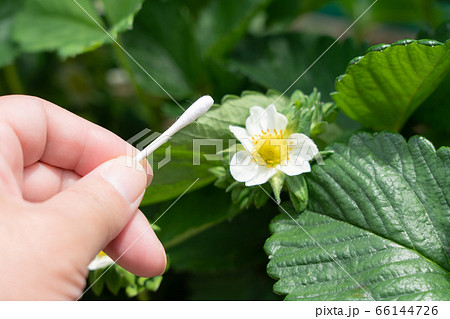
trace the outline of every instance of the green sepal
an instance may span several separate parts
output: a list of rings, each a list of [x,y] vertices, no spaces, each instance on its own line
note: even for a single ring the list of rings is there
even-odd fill
[[[215,177],[220,178],[225,175],[226,175],[226,171],[225,167],[221,166],[217,166],[212,168],[211,169],[210,167],[209,172],[215,176]]]
[[[234,189],[239,186],[242,186],[242,182],[236,181],[235,181],[229,185],[226,189],[225,191],[228,192],[232,191]]]
[[[269,198],[268,192],[269,194],[268,186],[266,185],[261,185],[261,187],[258,192],[255,193],[254,202],[254,204],[256,208],[260,208],[264,206],[268,200]]]
[[[105,283],[107,288],[115,295],[117,295],[121,288],[124,281],[118,270],[119,267],[115,266],[114,266],[109,269],[108,270],[104,277],[105,277]]]
[[[317,123],[312,127],[310,135],[312,137],[319,135],[323,133],[327,130],[328,124],[328,123],[324,121],[321,121]]]
[[[319,155],[323,158],[327,157],[333,154],[334,152],[334,151],[330,149],[331,150],[327,150],[319,151]]]
[[[286,181],[289,191],[289,195],[294,207],[297,212],[301,212],[305,210],[308,202],[308,194],[307,185],[303,175],[298,175],[296,176],[286,176]]]
[[[125,292],[129,298],[135,297],[139,292],[139,289],[137,285],[131,285],[133,286],[128,286],[125,288]]]
[[[153,223],[151,225],[152,230],[156,232],[162,231],[161,230],[161,228],[157,225]]]
[[[269,181],[273,191],[274,196],[276,200],[277,204],[279,204],[281,203],[281,199],[280,194],[281,196],[281,191],[283,187],[285,181],[285,177],[286,175],[280,172],[279,172],[273,176]]]
[[[321,134],[326,131],[328,124],[336,119],[336,107],[334,103],[325,103],[321,102],[321,94],[315,89],[308,96],[300,91],[295,91],[292,95],[290,100],[292,104],[290,108],[285,115],[286,115],[289,121],[289,124],[286,130],[292,133],[299,132],[312,137]]]
[[[136,276],[132,273],[128,271],[121,267],[118,267],[116,266],[121,276],[124,280],[126,285],[134,285],[136,281]]]
[[[95,270],[90,272],[88,281],[93,292],[97,296],[101,294],[103,290],[104,286],[105,277],[101,275],[104,273],[104,269],[97,269]]]
[[[301,106],[305,103],[306,99],[306,98],[305,94],[301,91],[300,90],[296,90],[291,96],[290,102],[294,104],[294,105],[297,110],[301,108]]]
[[[159,288],[163,278],[162,276],[158,276],[149,279],[145,281],[145,285],[144,285],[146,289],[151,291],[156,292]]]

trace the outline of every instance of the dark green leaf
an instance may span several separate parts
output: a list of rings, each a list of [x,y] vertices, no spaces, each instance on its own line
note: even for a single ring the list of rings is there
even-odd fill
[[[245,1],[237,0],[230,0],[226,1],[211,1],[207,7],[201,12],[198,23],[196,35],[202,52],[207,55],[218,57],[229,51],[247,31],[248,25],[252,18],[268,4],[271,0],[249,0]]]
[[[23,0],[4,0],[0,6],[0,67],[10,64],[18,53],[18,51],[11,38],[11,33],[12,27],[15,17],[22,5]]]
[[[117,295],[119,291],[122,286],[122,279],[118,270],[117,271],[118,266],[113,266],[106,272],[104,282],[105,280],[106,286],[114,295]]]
[[[188,284],[190,294],[187,300],[195,300],[210,301],[214,300],[233,301],[240,300],[244,301],[255,300],[279,300],[279,297],[273,294],[272,289],[272,284],[271,279],[266,276],[263,268],[259,268],[239,269],[232,271],[213,273],[197,273],[190,276]]]
[[[450,295],[449,229],[450,225],[450,177],[447,169],[450,164],[450,148],[435,149],[425,138],[414,137],[407,143],[399,134],[383,133],[373,136],[362,132],[351,139],[348,146],[337,144],[329,148],[336,152],[325,160],[325,165],[314,165],[312,173],[307,176],[310,210],[298,215],[291,208],[286,207],[288,213],[292,215],[295,222],[283,212],[270,226],[274,234],[267,242],[265,248],[271,259],[268,268],[269,274],[279,280],[275,287],[275,293],[288,294],[287,299],[320,300],[368,300],[372,298],[379,300],[448,300]]]
[[[444,15],[445,6],[437,1],[411,0],[405,0],[387,1],[385,0],[373,6],[372,11],[372,19],[376,21],[385,22],[393,22],[398,23],[403,21],[406,22],[421,22],[426,21],[431,24],[440,20]],[[357,10],[361,8],[358,2],[354,0],[355,5],[354,5]]]
[[[190,194],[185,195],[169,209],[171,210],[156,222],[161,229],[158,233],[158,236],[166,248],[174,246],[199,233],[232,216],[234,212],[230,210],[230,202],[229,195],[222,190],[209,186]],[[157,211],[155,207],[151,207],[151,219],[155,220],[164,213],[173,202],[173,201],[162,204]]]
[[[350,117],[371,128],[379,130],[386,129],[398,131],[413,112],[439,85],[450,69],[450,41],[443,45],[425,45],[425,43],[413,42],[406,45],[404,41],[392,45],[381,51],[371,51],[355,64],[349,66],[346,71],[345,76],[338,79],[336,83],[337,92],[333,97],[338,107]]]
[[[319,8],[331,0],[304,0],[300,1],[296,0],[273,0],[267,10],[267,23],[270,25],[274,25],[278,27],[287,27],[291,24],[293,20],[299,17],[300,15]]]
[[[237,269],[243,269],[257,265],[266,260],[262,248],[261,248],[268,233],[267,225],[273,215],[269,205],[260,210],[252,209],[248,210],[238,215],[231,221],[226,221],[215,226],[193,237],[178,245],[167,250],[171,260],[171,268],[177,271],[208,272],[225,271]]]
[[[238,45],[229,62],[235,69],[263,87],[277,90],[284,92],[297,78],[301,77],[290,90],[287,94],[292,94],[295,88],[300,88],[304,92],[311,92],[316,86],[326,98],[334,89],[333,85],[335,77],[343,72],[342,65],[346,64],[349,60],[360,52],[350,39],[336,44],[316,63],[312,66],[313,62],[318,58],[318,52],[323,52],[333,43],[334,39],[327,37],[322,37],[293,33],[287,33],[279,35],[271,35],[259,37],[247,37]],[[310,70],[304,73],[311,66]]]
[[[220,22],[208,14],[219,14],[225,19],[229,18],[211,7],[222,7],[222,2],[215,1],[205,7],[197,2],[152,0],[145,2],[141,11],[137,16],[132,32],[126,33],[123,37],[124,44],[128,51],[154,79],[152,79],[137,65],[131,60],[129,64],[136,81],[145,91],[163,98],[168,98],[166,91],[177,100],[188,99],[207,93],[214,96],[222,96],[228,92],[234,92],[241,89],[242,77],[232,73],[217,55],[206,55],[206,48],[201,45],[213,45],[216,50],[227,50],[226,45],[233,45],[245,29],[241,30],[243,26]],[[208,24],[208,19],[213,19],[215,33],[223,29],[230,31],[231,27],[234,31],[227,35],[219,34],[210,43],[203,42],[199,43],[198,39],[212,35],[212,30],[203,30],[204,23]],[[246,13],[241,11],[242,18],[246,18]],[[239,4],[238,8],[246,5]]]
[[[175,147],[170,147],[170,161],[159,169],[158,166],[166,157],[166,149],[161,148],[153,153],[153,163],[154,177],[142,201],[142,205],[146,205],[160,202],[175,198],[181,194],[189,188],[189,192],[205,186],[213,182],[215,178],[208,170],[217,165],[217,162],[206,161],[203,159],[200,164],[193,164],[194,154],[198,154],[199,157],[203,157],[203,154],[193,153],[192,151],[180,149]]]
[[[272,222],[271,227],[274,234],[266,243],[265,248],[271,257],[268,267],[269,275],[279,280],[274,287],[274,291],[279,294],[287,294],[286,300],[371,300],[371,296],[377,300],[448,300],[450,289],[448,273],[416,252],[362,229],[326,216],[309,211],[298,214],[291,209],[286,210],[294,218],[295,222],[283,212]]]
[[[154,81],[134,62],[130,61],[130,67],[139,85],[147,91],[155,95],[167,98],[167,92],[177,99],[184,99],[193,95],[194,87],[201,77],[202,71],[201,60],[197,54],[198,50],[192,31],[191,21],[183,7],[173,2],[157,0],[145,2],[139,15],[137,15],[133,31],[124,35],[123,40],[127,50],[140,65],[152,76]]]
[[[450,20],[447,20],[440,25],[434,30],[420,30],[416,38],[419,39],[436,39],[437,41],[444,42],[450,39]]]
[[[448,103],[443,103],[448,97],[448,92],[450,92],[450,71],[439,86],[419,107],[410,118],[402,131],[402,135],[406,136],[419,135],[423,136],[430,140],[436,146],[450,145],[450,128],[448,120],[450,117],[450,108]]]

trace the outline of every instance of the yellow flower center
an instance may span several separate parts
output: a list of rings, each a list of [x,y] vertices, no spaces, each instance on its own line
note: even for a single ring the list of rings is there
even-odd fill
[[[278,130],[274,129],[272,133],[268,128],[266,131],[261,131],[261,133],[257,135],[252,137],[252,141],[254,148],[252,153],[253,157],[259,165],[266,165],[269,167],[274,167],[280,164],[289,159],[288,153],[293,148],[288,146],[293,142],[288,143],[288,141],[283,134],[283,130],[276,131]]]

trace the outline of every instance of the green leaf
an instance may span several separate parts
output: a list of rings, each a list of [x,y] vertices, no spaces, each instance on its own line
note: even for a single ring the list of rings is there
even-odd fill
[[[178,271],[190,271],[194,273],[241,270],[265,263],[266,257],[262,249],[261,249],[268,234],[267,224],[273,216],[272,211],[272,205],[267,205],[261,209],[250,209],[238,215],[230,221],[225,221],[207,230],[192,237],[178,245],[167,249],[171,262],[171,269]]]
[[[419,30],[419,31],[416,37],[418,39],[434,39],[441,42],[444,42],[450,39],[450,20],[446,20],[435,29],[436,30],[430,29],[425,29]]]
[[[131,60],[129,64],[136,81],[145,91],[163,98],[168,98],[162,87],[177,100],[192,99],[198,95],[207,93],[213,96],[222,96],[228,92],[234,92],[242,90],[242,78],[229,70],[222,60],[216,55],[205,55],[204,49],[198,39],[212,34],[212,30],[203,30],[198,26],[205,19],[198,17],[212,18],[201,12],[211,10],[211,6],[222,6],[222,2],[215,1],[206,6],[196,2],[153,0],[144,3],[141,11],[137,17],[133,27],[133,32],[126,33],[122,38],[125,46],[130,54],[145,68],[155,81],[151,79]],[[218,49],[224,50],[226,44],[231,45],[233,40],[242,32],[237,29],[238,33],[228,36],[222,34],[213,39],[216,43],[207,43],[213,45]],[[214,28],[218,30],[231,27],[230,23],[220,23],[213,18],[215,22]],[[239,3],[238,8],[243,6]]]
[[[0,67],[10,64],[14,59],[18,52],[16,47],[11,38],[11,32],[15,17],[22,5],[22,0],[3,0],[0,9]]]
[[[110,28],[106,28],[99,14],[99,10],[94,5],[93,1],[87,0],[80,0],[76,2],[72,0],[25,0],[25,4],[14,23],[13,36],[14,40],[18,42],[22,50],[26,52],[57,51],[60,56],[65,58],[89,51],[113,40],[99,27],[97,23],[107,30],[114,38],[118,32],[128,29],[131,25],[133,16],[137,11],[143,0],[123,1],[115,4],[108,0],[104,3],[100,1],[100,5],[104,4],[107,17],[111,25]]]
[[[289,27],[293,20],[299,17],[300,15],[310,11],[315,10],[321,7],[331,0],[305,0],[301,1],[295,0],[273,0],[270,4],[266,12],[267,14],[267,24],[285,28]]]
[[[234,213],[230,208],[230,204],[229,195],[213,186],[209,186],[190,194],[186,194],[172,206],[173,201],[168,202],[160,205],[159,209],[153,206],[148,210],[152,221],[163,215],[164,217],[158,220],[157,224],[162,229],[158,232],[158,236],[165,248],[169,248],[178,244],[226,219],[231,217]],[[165,213],[171,205],[170,212]]]
[[[105,280],[106,287],[115,295],[117,295],[122,285],[122,279],[120,275],[120,272],[117,270],[118,266],[113,266],[106,272],[104,282]]]
[[[136,18],[133,31],[123,35],[123,41],[125,46],[130,54],[155,80],[154,82],[137,64],[130,60],[129,64],[133,74],[141,87],[152,94],[166,98],[167,96],[162,87],[176,99],[184,99],[193,95],[195,86],[202,72],[201,60],[198,55],[198,49],[192,32],[191,19],[184,8],[172,1],[151,0],[145,2],[140,13]]]
[[[213,301],[221,300],[226,301],[243,301],[256,300],[260,301],[271,300],[279,300],[279,297],[272,293],[272,284],[271,279],[265,276],[263,267],[256,267],[248,269],[237,269],[234,271],[207,273],[197,273],[189,275],[189,280],[187,284],[189,292],[188,300]]]
[[[289,88],[300,76],[300,79],[290,89],[287,94],[292,94],[295,88],[300,88],[304,92],[311,92],[316,86],[325,97],[334,90],[333,82],[336,76],[342,73],[342,68],[349,60],[360,52],[360,48],[356,47],[352,40],[347,40],[341,43],[337,43],[318,61],[313,65],[318,56],[318,52],[324,52],[333,43],[334,39],[329,37],[292,33],[283,33],[283,34],[260,36],[261,37],[248,36],[236,47],[229,62],[232,67],[256,83],[267,89],[271,88],[282,92]],[[312,68],[305,72],[310,67]]]
[[[309,211],[296,215],[290,207],[284,208],[295,220],[288,217],[284,212],[274,220],[270,228],[275,234],[268,239],[265,248],[271,259],[268,266],[268,273],[279,280],[274,288],[276,293],[287,294],[287,299],[320,300],[367,300],[373,298],[377,300],[448,300],[450,295],[449,229],[450,225],[450,177],[447,169],[450,165],[450,149],[445,147],[435,151],[431,143],[420,137],[412,137],[408,143],[398,134],[382,133],[374,136],[364,133],[352,137],[347,146],[336,144],[330,147],[335,153],[327,158],[324,165],[313,165],[312,173],[307,176],[309,195]]]
[[[205,186],[213,182],[215,178],[208,170],[217,165],[217,162],[209,161],[205,161],[202,153],[195,152],[174,147],[169,148],[170,161],[163,166],[166,156],[166,148],[160,148],[153,153],[153,163],[154,177],[142,201],[142,205],[148,205],[164,201],[175,198],[184,192],[189,188],[188,193]],[[202,159],[201,164],[194,164],[194,155]],[[160,169],[158,165],[163,165]]]
[[[372,47],[364,57],[352,60],[344,75],[338,78],[335,85],[337,93],[332,96],[338,107],[351,118],[368,127],[378,130],[388,129],[398,131],[413,112],[439,85],[450,69],[450,41],[442,45],[437,42],[404,40],[397,42],[390,46]]]
[[[93,271],[90,271],[89,274],[88,281],[89,285],[92,285],[91,288],[95,295],[99,295],[102,293],[105,283],[105,276],[103,276],[105,269],[97,269]]]
[[[207,7],[200,14],[196,33],[198,42],[204,54],[217,57],[225,54],[232,48],[245,33],[252,18],[266,6],[271,0],[249,0],[245,1],[237,0],[229,0],[227,1],[211,1]]]
[[[450,92],[450,71],[432,95],[427,98],[413,114],[402,131],[402,135],[410,136],[412,135],[419,134],[430,140],[436,146],[450,145],[450,127],[448,124],[448,120],[450,117],[450,108],[448,107],[448,103],[443,103],[448,97],[448,92]]]
[[[324,121],[319,121],[311,130],[311,136],[315,136],[319,135],[323,133],[327,130],[328,126],[328,123]]]
[[[398,0],[394,1],[385,1],[380,5],[374,5],[372,9],[372,19],[381,22],[392,22],[396,23],[405,22],[415,22],[423,25],[425,21],[430,24],[440,20],[445,16],[444,12],[449,9],[445,9],[445,4],[441,1],[408,0]],[[358,2],[354,1],[356,10],[361,10]]]
[[[125,1],[109,0],[102,0],[104,6],[106,17],[108,22],[111,27],[109,32],[114,37],[121,32],[128,30],[132,28],[133,24],[134,17],[141,8],[144,0],[129,0]]]
[[[114,266],[119,273],[124,282],[124,285],[135,285],[136,283],[136,279],[137,277],[132,273],[121,267],[116,264]]]
[[[305,179],[301,174],[296,176],[286,176],[286,180],[289,191],[289,195],[292,202],[297,212],[302,212],[306,208],[308,201],[308,192],[307,185]]]

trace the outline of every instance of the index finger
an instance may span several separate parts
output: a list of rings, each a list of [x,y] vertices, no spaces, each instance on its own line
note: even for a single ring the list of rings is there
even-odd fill
[[[22,147],[23,164],[24,168],[40,161],[50,165],[73,171],[83,176],[105,161],[126,154],[128,144],[122,139],[113,133],[74,114],[52,103],[36,97],[24,96],[5,96],[0,98],[0,121],[6,122],[14,131]],[[0,154],[6,156],[8,154]]]

